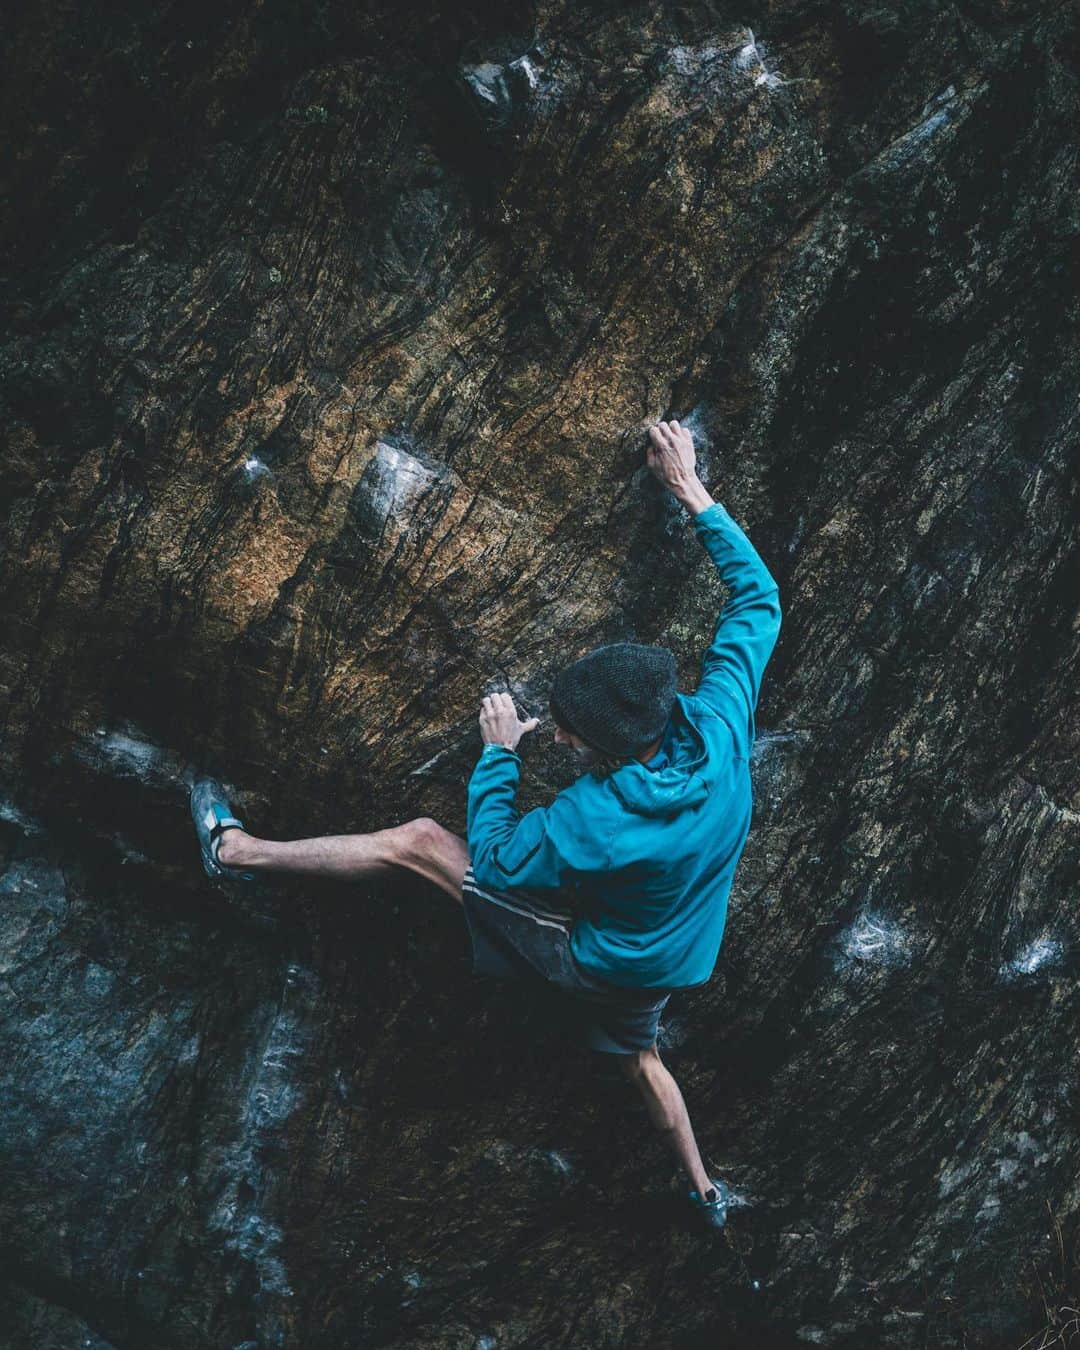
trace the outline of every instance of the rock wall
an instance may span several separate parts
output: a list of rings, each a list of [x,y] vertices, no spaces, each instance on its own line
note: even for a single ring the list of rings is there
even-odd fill
[[[240,0],[182,6],[31,1],[12,16],[4,67],[2,418],[2,832],[0,1130],[1,1335],[16,1348],[797,1346],[1000,1347],[1064,1336],[1077,1301],[1077,727],[1076,559],[1078,18],[1073,6],[928,4],[476,4],[466,12]],[[673,1002],[663,1039],[709,1157],[745,1200],[717,1242],[679,1228],[670,1158],[613,1066],[564,1047],[541,1002],[471,978],[459,913],[430,887],[263,885],[251,899],[223,896],[202,877],[184,804],[192,771],[220,772],[259,831],[276,836],[381,828],[422,812],[462,830],[479,697],[498,681],[539,712],[553,671],[599,642],[631,637],[671,644],[690,688],[723,595],[681,512],[644,475],[645,426],[666,415],[694,429],[706,480],[747,529],[780,583],[786,622],[759,705],[755,816],[714,981]],[[523,806],[546,800],[573,770],[544,736],[527,745]]]

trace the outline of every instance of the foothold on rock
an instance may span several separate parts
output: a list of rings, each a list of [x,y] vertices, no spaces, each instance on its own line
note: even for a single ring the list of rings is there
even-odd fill
[[[248,455],[241,461],[236,470],[235,479],[236,486],[241,495],[247,495],[256,491],[271,478],[271,471],[267,464],[257,455]]]
[[[525,53],[502,64],[491,60],[462,66],[461,74],[473,107],[483,125],[490,131],[502,131],[520,119],[531,99],[541,89],[541,77],[536,63],[529,53]]]
[[[735,59],[738,66],[745,69],[755,65],[763,64],[756,43],[752,30],[749,30],[749,39],[738,51]]]
[[[539,74],[527,55],[523,55],[509,63],[508,69],[512,71],[519,71],[523,74],[531,89],[536,89],[539,85]]]
[[[362,537],[372,544],[381,538],[389,521],[399,520],[403,528],[411,528],[415,523],[416,510],[428,493],[444,482],[449,490],[453,480],[446,466],[428,463],[415,453],[384,441],[379,441],[373,458],[365,468],[353,496],[352,511]]]
[[[270,471],[267,465],[257,456],[251,455],[244,460],[241,467],[245,476],[252,481],[269,475]]]
[[[93,738],[85,737],[74,750],[75,757],[97,772],[118,778],[130,778],[148,786],[173,790],[182,790],[190,778],[190,769],[173,751],[152,742],[129,723],[124,729],[97,728]]]

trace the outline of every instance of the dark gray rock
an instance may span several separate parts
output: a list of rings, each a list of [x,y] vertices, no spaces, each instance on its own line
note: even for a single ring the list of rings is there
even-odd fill
[[[719,15],[714,5],[416,8],[258,5],[176,10],[36,1],[14,16],[5,52],[0,237],[0,683],[4,700],[0,816],[0,1338],[23,1348],[758,1345],[980,1350],[1066,1342],[1078,1299],[1075,1081],[1078,843],[1076,344],[1078,25],[1074,7],[783,5]],[[541,714],[554,670],[604,640],[667,641],[688,688],[724,597],[680,510],[641,470],[648,423],[675,415],[693,428],[707,481],[749,531],[781,585],[785,624],[758,710],[755,819],[714,980],[673,1001],[663,1039],[709,1158],[741,1199],[715,1243],[681,1227],[671,1161],[617,1070],[565,1045],[545,999],[473,981],[458,912],[426,885],[218,889],[202,875],[184,799],[194,771],[219,774],[254,827],[274,836],[380,828],[421,813],[461,830],[479,698],[497,680]],[[547,739],[527,745],[522,807],[546,800],[573,771]]]

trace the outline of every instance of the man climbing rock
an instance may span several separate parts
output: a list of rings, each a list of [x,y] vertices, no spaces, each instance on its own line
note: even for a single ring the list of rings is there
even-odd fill
[[[246,879],[273,870],[346,879],[374,878],[404,867],[432,881],[463,905],[476,971],[506,979],[541,978],[581,1011],[585,1043],[613,1055],[640,1090],[651,1118],[667,1138],[691,1185],[687,1197],[705,1223],[722,1226],[729,1192],[704,1169],[681,1091],[657,1053],[659,1018],[672,992],[702,985],[713,972],[725,925],[728,895],[751,819],[750,753],[755,733],[754,714],[764,669],[777,640],[781,619],[777,585],[741,529],[698,479],[692,436],[675,420],[649,428],[648,468],[689,511],[700,539],[730,589],[694,695],[677,692],[674,655],[663,647],[624,642],[598,648],[562,670],[553,681],[550,702],[556,741],[573,747],[588,769],[546,807],[519,814],[514,805],[520,769],[517,745],[539,719],[521,720],[509,693],[485,696],[479,718],[483,748],[468,785],[467,841],[426,817],[374,833],[277,842],[255,838],[237,820],[220,785],[207,778],[195,783],[190,802],[208,874]]]

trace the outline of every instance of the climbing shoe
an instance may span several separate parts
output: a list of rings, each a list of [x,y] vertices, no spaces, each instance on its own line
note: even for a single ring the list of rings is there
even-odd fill
[[[717,1229],[725,1226],[727,1215],[727,1210],[733,1199],[731,1191],[723,1181],[717,1178],[712,1178],[712,1187],[703,1197],[694,1189],[690,1189],[687,1194],[694,1211],[695,1219],[709,1228]]]
[[[253,881],[256,875],[220,862],[218,856],[222,834],[226,828],[244,828],[242,822],[234,815],[223,787],[217,780],[202,777],[194,783],[190,795],[190,807],[200,847],[204,869],[209,877]]]

